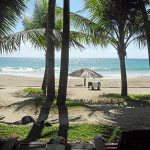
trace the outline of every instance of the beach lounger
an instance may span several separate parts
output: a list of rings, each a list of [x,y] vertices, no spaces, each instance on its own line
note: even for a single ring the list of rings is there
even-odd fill
[[[92,85],[92,82],[88,82],[88,87],[89,89]]]
[[[100,82],[92,82],[91,89],[94,90],[95,89],[100,90],[100,84],[101,86]]]

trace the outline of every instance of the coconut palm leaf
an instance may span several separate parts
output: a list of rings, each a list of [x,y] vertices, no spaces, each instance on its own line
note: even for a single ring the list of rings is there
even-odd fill
[[[3,35],[9,35],[12,30],[12,27],[15,27],[15,25],[22,13],[26,7],[26,4],[28,0],[2,0],[4,1],[0,1],[0,34]]]
[[[41,29],[36,29],[28,30],[16,33],[8,36],[4,36],[1,38],[0,39],[0,53],[10,53],[19,49],[22,41],[24,44],[26,41],[30,41],[32,44],[32,46],[38,49],[44,49],[45,51],[46,47],[45,32],[45,28],[39,28]],[[83,45],[80,44],[80,42],[83,42],[83,35],[81,35],[77,32],[74,31],[70,36],[70,46],[76,47],[80,49],[82,49],[84,48]],[[62,31],[58,30],[55,30],[54,29],[52,38],[55,43],[55,48],[59,50],[61,48],[62,44]],[[82,36],[82,38],[77,38],[80,36]],[[86,34],[84,38],[86,39]]]
[[[2,36],[0,39],[0,53],[12,53],[10,52],[18,50],[19,47],[20,49],[21,42],[31,41],[34,47],[39,48],[41,48],[43,40],[42,40],[44,32],[45,34],[45,29],[33,29],[35,30],[31,30],[20,32],[6,36]],[[37,37],[38,41],[35,40]],[[40,46],[38,45],[40,42]]]
[[[5,52],[12,52],[13,50],[17,50],[21,43],[21,39],[24,42],[30,40],[33,46],[39,49],[45,49],[46,42],[45,39],[45,29],[47,22],[47,11],[48,5],[46,0],[39,0],[41,1],[36,1],[34,11],[34,15],[31,17],[27,17],[23,20],[23,24],[25,29],[25,31],[8,36],[3,36],[3,38],[4,38],[0,44],[1,49],[1,53]],[[101,38],[97,37],[101,34],[98,35],[92,32],[94,31],[89,24],[93,24],[93,22],[75,13],[71,13],[70,18],[71,18],[72,28],[73,29],[70,33],[70,46],[76,47],[80,49],[82,49],[85,47],[81,44],[87,44],[92,45],[92,44],[96,46],[99,45],[106,46],[106,36],[101,36]],[[55,47],[58,51],[62,46],[62,37],[63,17],[63,9],[59,7],[56,7],[56,24],[53,37],[52,37],[55,42]],[[89,26],[90,27],[90,31],[88,32],[84,32],[87,27],[87,30]],[[79,25],[82,29],[83,30],[79,30]],[[15,44],[12,47],[11,44]],[[82,27],[82,26],[86,26],[86,27]],[[6,46],[3,45],[7,44],[6,45]]]
[[[37,28],[45,28],[47,23],[47,11],[48,5],[46,0],[39,1],[36,2],[34,10],[34,14],[31,18],[27,17],[24,19],[23,24],[25,28],[26,32],[27,30],[31,30]],[[53,39],[55,42],[55,47],[58,51],[62,46],[62,36],[63,18],[63,9],[59,7],[56,7],[56,20],[55,25],[56,23],[55,29],[53,33]],[[70,36],[70,46],[74,46],[80,48],[80,49],[83,48],[83,46],[78,42],[82,40],[78,40],[78,41],[72,38],[75,36]],[[40,43],[38,43],[38,39],[37,38],[33,39],[32,37],[32,42],[36,41],[36,43],[40,48]],[[43,45],[46,45],[46,42],[44,42],[45,40],[45,35],[43,35],[44,37],[41,39],[43,39],[42,48],[46,46]],[[81,36],[81,34],[79,34],[77,35]],[[77,34],[77,32],[75,33]]]
[[[122,15],[119,14],[118,6],[120,5],[117,0],[110,1],[100,0],[85,0],[84,2],[84,6],[85,6],[83,11],[87,10],[89,17],[89,19],[84,17],[81,18],[79,14],[79,16],[75,15],[76,26],[80,28],[80,27],[84,27],[81,29],[85,31],[82,32],[86,32],[89,34],[93,34],[93,36],[96,36],[102,40],[99,40],[105,42],[105,46],[108,44],[110,44],[116,48],[116,46],[118,43],[119,38],[118,35],[119,30],[118,29],[118,25],[117,20],[119,20],[119,17],[122,16],[122,18],[124,18],[126,14],[122,12]],[[134,2],[136,1],[130,1],[129,10],[128,12],[129,14],[126,19],[125,29],[124,33],[126,44],[129,45],[133,39],[137,41],[137,42],[142,42],[144,40],[140,41],[139,41],[140,37],[145,37],[143,30],[141,33],[141,29],[143,29],[142,19],[141,16],[141,12],[137,9],[136,11],[130,8],[134,8],[136,4],[137,6],[135,7],[138,7],[137,3]],[[124,4],[128,1],[124,1],[123,5],[126,5]],[[139,43],[139,47],[141,44]]]

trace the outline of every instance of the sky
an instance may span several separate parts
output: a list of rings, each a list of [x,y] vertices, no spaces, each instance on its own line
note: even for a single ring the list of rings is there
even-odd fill
[[[70,58],[118,58],[117,52],[116,51],[113,47],[109,46],[105,48],[102,49],[101,47],[92,47],[86,46],[84,47],[86,48],[81,51],[78,49],[71,48],[70,51]],[[25,44],[21,44],[21,48],[18,51],[11,54],[3,54],[2,57],[4,56],[11,57],[44,57],[45,55],[44,51],[35,49],[30,42],[26,42]],[[133,42],[127,49],[127,58],[148,58],[147,48],[146,47],[141,49],[139,49],[137,45]],[[83,0],[70,0],[70,7],[71,11],[75,12],[83,9]],[[30,0],[30,1],[27,6],[27,8],[24,14],[23,13],[23,17],[26,16],[32,16],[34,7],[35,0]],[[20,18],[20,20],[17,24],[15,29],[13,30],[14,34],[16,32],[24,31],[23,30],[22,20]],[[56,3],[57,5],[62,7],[62,4],[63,0],[57,0]],[[60,58],[60,52],[56,52],[56,57]]]

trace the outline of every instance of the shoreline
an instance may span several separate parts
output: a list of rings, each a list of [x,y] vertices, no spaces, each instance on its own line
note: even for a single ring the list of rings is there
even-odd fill
[[[0,73],[0,76],[11,76],[18,77],[31,78],[35,78],[42,79],[44,75],[44,72],[43,75],[39,74],[34,74],[36,73],[32,74],[21,74],[23,73],[19,74],[13,74],[9,73],[11,74],[7,73]],[[147,77],[145,78],[150,77],[150,74],[127,74],[127,79],[138,78],[143,77]],[[121,75],[119,74],[113,74],[111,75],[103,75],[103,78],[100,78],[100,80],[102,79],[106,80],[105,79],[107,80],[108,79],[121,79]],[[78,77],[72,77],[68,76],[68,79],[82,79]],[[55,75],[56,80],[60,79],[59,78],[59,76],[57,75]],[[94,78],[89,78],[90,80]]]

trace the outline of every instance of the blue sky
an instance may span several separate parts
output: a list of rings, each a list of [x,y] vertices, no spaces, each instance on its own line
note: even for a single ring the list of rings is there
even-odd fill
[[[110,46],[103,49],[100,47],[93,47],[85,46],[85,50],[81,51],[77,49],[71,48],[70,51],[70,57],[73,58],[112,58],[117,58],[118,56],[116,50],[112,47],[110,47]],[[12,54],[3,55],[3,56],[18,57],[44,57],[44,52],[42,51],[37,50],[34,48],[32,46],[30,42],[28,42],[26,43],[21,45],[21,47],[20,51],[15,52]],[[135,43],[134,43],[130,45],[127,50],[127,58],[147,58],[148,56],[146,47],[141,50],[138,47]],[[82,9],[83,7],[83,0],[70,0],[71,4],[71,11],[75,12]],[[35,0],[30,0],[29,4],[28,2],[27,8],[24,14],[24,16],[31,16],[33,13],[33,11]],[[14,30],[14,32],[18,32],[23,30],[23,28],[21,20],[20,20],[16,26],[16,27]],[[64,0],[57,0],[57,5],[62,6],[62,1]],[[56,57],[60,57],[60,53],[58,52],[56,52]]]

